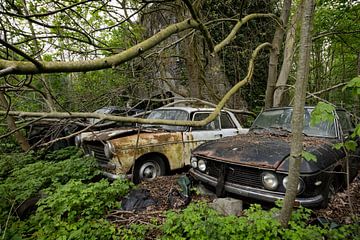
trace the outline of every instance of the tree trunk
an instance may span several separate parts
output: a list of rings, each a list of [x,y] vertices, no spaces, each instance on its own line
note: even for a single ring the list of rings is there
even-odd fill
[[[15,131],[14,134],[14,136],[16,140],[19,144],[22,150],[26,152],[27,151],[30,149],[30,146],[27,140],[19,131]],[[16,130],[17,128],[14,117],[9,115],[5,117],[9,128],[12,131]],[[9,107],[8,101],[7,101],[5,96],[3,92],[0,91],[0,106],[4,108],[4,109],[8,109]]]
[[[282,20],[281,26],[277,26],[272,43],[272,50],[270,54],[269,66],[268,73],[267,87],[265,95],[265,108],[269,108],[272,107],[273,99],[273,93],[274,93],[277,76],[278,61],[280,52],[281,46],[283,42],[284,30],[287,25],[290,13],[291,6],[292,2],[291,0],[284,0],[284,4],[281,15],[281,22]]]
[[[45,98],[44,99],[50,111],[56,111],[55,105],[51,94],[51,90],[47,80],[44,75],[40,75],[40,79],[43,85],[45,94]],[[31,21],[28,21],[29,27],[31,31],[31,34],[33,38],[34,47],[33,52],[33,54],[39,54],[39,56],[37,58],[37,59],[42,61],[42,58],[40,54],[40,49],[39,45],[33,25]],[[24,7],[24,11],[26,15],[30,15],[29,14],[26,4],[26,1],[24,0],[23,1]]]
[[[314,6],[314,0],[304,0],[304,11],[301,23],[302,25],[300,39],[300,45],[297,75],[296,83],[294,108],[292,118],[292,136],[289,169],[289,180],[287,184],[287,188],[283,205],[280,216],[280,221],[282,226],[286,227],[290,219],[296,196],[297,192],[297,187],[299,182],[300,166],[302,160],[303,142],[303,124],[306,89],[308,81],[310,56],[311,44],[311,33],[312,21]]]
[[[286,86],[291,69],[291,66],[293,62],[293,58],[295,51],[296,29],[299,25],[303,9],[303,5],[301,3],[296,13],[293,17],[290,25],[288,29],[285,42],[284,55],[283,61],[280,73],[277,81],[273,99],[273,106],[276,107],[283,105],[283,98],[286,88]]]

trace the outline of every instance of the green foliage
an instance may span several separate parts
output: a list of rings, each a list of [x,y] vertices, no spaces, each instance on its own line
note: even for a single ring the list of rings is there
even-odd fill
[[[93,158],[84,157],[80,157],[80,154],[74,154],[74,147],[67,150],[65,149],[59,151],[58,158],[52,161],[48,157],[52,155],[57,155],[57,151],[48,155],[25,154],[21,153],[12,155],[0,155],[0,164],[1,168],[0,177],[0,207],[1,211],[0,220],[0,225],[2,225],[8,216],[11,206],[17,207],[24,201],[31,197],[37,196],[43,189],[54,190],[57,185],[66,183],[71,179],[88,181],[100,173]],[[72,156],[60,162],[59,160],[71,154]],[[66,150],[69,153],[65,154]]]
[[[308,222],[311,214],[311,210],[303,208],[297,209],[292,215],[288,228],[282,228],[276,216],[279,216],[280,208],[274,208],[268,211],[262,210],[259,205],[252,205],[241,217],[231,216],[221,216],[214,210],[210,208],[207,204],[201,202],[196,204],[191,204],[182,213],[169,212],[166,220],[162,228],[163,232],[163,239],[290,239],[297,239],[302,240],[309,239],[339,239],[340,236],[344,237],[359,237],[359,227],[356,225],[345,226],[340,229],[332,229],[328,226],[323,227],[315,225],[309,225]]]
[[[8,137],[3,139],[0,139],[0,153],[4,153],[17,152],[21,149],[15,140],[15,138],[11,136]],[[0,126],[0,136],[4,135],[5,134],[9,131],[7,127]],[[0,170],[1,172],[1,168]]]
[[[359,21],[359,15],[360,5],[350,1],[328,0],[317,1],[314,21],[313,40],[313,51],[311,65],[312,63],[309,84],[309,92],[316,92],[341,83],[348,81],[357,75],[357,61],[360,43],[359,33],[357,24],[353,24]],[[354,98],[349,94],[344,94],[340,88],[336,88],[331,91],[324,92],[321,97],[337,105],[342,104],[345,108],[354,106]]]
[[[82,157],[80,152],[74,146],[69,148],[51,152],[23,154],[0,155],[0,164],[5,170],[1,169],[0,194],[0,229],[5,229],[5,233],[1,232],[5,239],[136,239],[143,238],[149,228],[138,225],[134,225],[129,228],[118,228],[103,217],[110,211],[120,207],[119,199],[126,194],[133,185],[129,182],[124,180],[117,180],[111,183],[107,180],[103,179],[97,182],[92,182],[95,177],[100,176],[95,159],[87,157]],[[21,221],[14,212],[23,202],[34,196],[42,196],[34,213]]]
[[[316,162],[317,160],[316,155],[315,155],[311,153],[306,151],[302,151],[302,156],[305,160],[309,161],[313,161]]]
[[[349,81],[343,89],[343,91],[347,89],[350,89],[352,93],[352,95],[357,96],[355,95],[360,95],[360,76],[359,76],[357,77],[356,77]]]
[[[34,238],[39,239],[93,239],[108,239],[117,232],[116,227],[102,218],[109,210],[119,208],[119,198],[127,193],[131,186],[128,181],[120,180],[116,180],[111,184],[104,179],[98,182],[86,184],[79,181],[70,180],[67,184],[60,186],[53,192],[48,192],[49,196],[41,200],[38,204],[39,206],[35,215],[29,220],[32,226],[36,226],[37,230],[32,234]]]
[[[333,122],[334,120],[334,115],[335,107],[330,104],[322,102],[319,102],[315,108],[311,113],[311,119],[310,123],[313,127],[314,126],[322,122]]]

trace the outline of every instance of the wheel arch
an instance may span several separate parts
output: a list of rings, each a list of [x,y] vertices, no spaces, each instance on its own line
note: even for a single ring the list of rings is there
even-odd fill
[[[144,154],[140,156],[140,157],[136,159],[132,168],[132,169],[134,168],[136,164],[140,163],[140,162],[150,158],[155,158],[163,162],[165,166],[165,174],[168,174],[170,171],[170,166],[168,158],[163,154],[158,152],[151,152]]]

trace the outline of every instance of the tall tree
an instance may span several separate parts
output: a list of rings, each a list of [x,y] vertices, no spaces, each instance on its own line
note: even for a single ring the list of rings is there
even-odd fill
[[[272,107],[273,99],[273,95],[275,90],[276,82],[278,74],[279,56],[280,55],[281,47],[283,43],[283,38],[287,24],[289,19],[292,2],[291,0],[285,0],[282,8],[281,17],[281,23],[276,29],[272,43],[272,50],[270,56],[268,74],[267,86],[265,96],[265,108]]]
[[[298,67],[296,76],[295,93],[295,100],[292,118],[292,136],[289,169],[289,180],[287,186],[284,202],[281,210],[280,221],[283,226],[287,226],[290,218],[297,192],[300,172],[300,165],[302,160],[303,144],[303,131],[304,109],[306,92],[308,80],[311,45],[311,31],[314,8],[314,0],[304,0],[304,12],[301,20],[300,51],[298,62]]]

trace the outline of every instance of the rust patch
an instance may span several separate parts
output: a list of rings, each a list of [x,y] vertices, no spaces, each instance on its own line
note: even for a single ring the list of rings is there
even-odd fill
[[[115,151],[116,151],[112,161],[116,161],[122,166],[116,169],[117,174],[125,173],[129,171],[134,164],[137,159],[145,154],[151,153],[155,153],[160,154],[165,156],[169,162],[170,168],[173,169],[179,168],[184,166],[184,159],[183,148],[182,133],[176,132],[143,132],[138,135],[137,134],[115,139],[109,141],[114,145]]]

